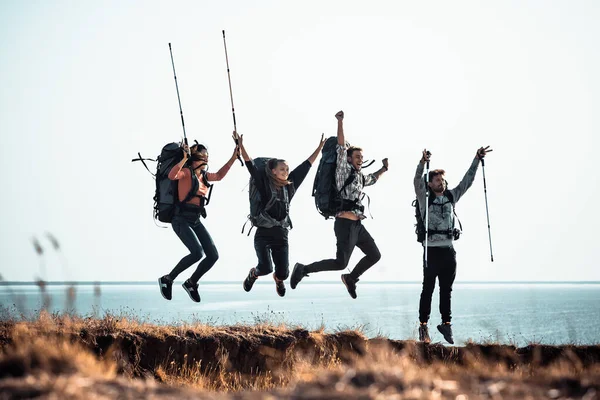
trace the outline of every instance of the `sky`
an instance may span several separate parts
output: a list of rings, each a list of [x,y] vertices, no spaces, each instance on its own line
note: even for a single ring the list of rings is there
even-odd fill
[[[0,157],[2,194],[0,212],[0,273],[4,280],[152,281],[169,271],[188,252],[169,226],[158,228],[152,217],[154,181],[141,164],[130,162],[138,154],[155,158],[166,143],[182,140],[183,136],[168,43],[172,45],[187,136],[209,146],[211,172],[219,169],[233,152],[231,108],[222,34],[226,32],[238,132],[243,135],[250,157],[284,157],[293,168],[309,157],[318,144],[321,134],[336,135],[335,112],[344,109],[346,140],[364,148],[365,159],[389,159],[389,171],[369,189],[371,217],[363,222],[383,253],[380,262],[363,275],[362,281],[421,281],[421,248],[414,233],[413,178],[423,147],[432,151],[431,168],[444,168],[451,187],[459,182],[479,147],[489,145],[495,150],[486,158],[485,171],[494,263],[491,259],[481,167],[471,188],[456,206],[465,233],[455,244],[458,263],[457,281],[577,281],[600,280],[596,238],[600,220],[595,201],[600,195],[595,158],[600,124],[600,3],[592,1],[417,2],[407,1],[101,1],[0,1]],[[221,259],[203,279],[207,281],[241,281],[256,263],[252,236],[240,233],[249,211],[247,170],[236,163],[224,180],[215,184],[205,224],[218,248]],[[290,266],[335,257],[334,220],[326,220],[317,213],[311,193],[315,164],[291,204]],[[312,280],[338,280],[340,272],[322,272]],[[31,241],[35,236],[45,251],[37,255]],[[356,248],[348,267],[352,268],[362,255]],[[58,238],[60,249],[54,249],[46,233]],[[181,275],[181,281],[192,274],[192,268]]]

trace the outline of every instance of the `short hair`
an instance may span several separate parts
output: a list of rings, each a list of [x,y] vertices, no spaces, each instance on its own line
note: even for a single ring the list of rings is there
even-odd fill
[[[360,147],[356,146],[350,146],[347,150],[347,157],[352,157],[354,151],[362,151],[364,150]]]
[[[441,169],[434,169],[436,170],[431,170],[429,173],[429,181],[430,183],[433,179],[435,177],[439,175],[444,176],[445,174],[445,170]]]

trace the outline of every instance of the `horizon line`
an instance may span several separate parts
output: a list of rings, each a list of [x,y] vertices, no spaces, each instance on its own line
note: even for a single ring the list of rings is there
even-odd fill
[[[536,281],[528,280],[518,281],[514,280],[500,281],[479,281],[455,281],[454,284],[600,284],[599,280],[575,280],[569,281],[565,280],[547,281]],[[155,285],[156,281],[44,281],[46,285],[136,285]],[[423,281],[363,281],[364,284],[421,284]],[[37,281],[0,281],[0,286],[14,286],[37,285]],[[201,281],[205,284],[238,284],[238,280],[227,281],[219,280],[217,281]],[[306,282],[306,284],[325,284],[338,283],[337,279],[328,281],[318,281]],[[256,284],[270,284],[273,282],[267,281],[257,281]]]

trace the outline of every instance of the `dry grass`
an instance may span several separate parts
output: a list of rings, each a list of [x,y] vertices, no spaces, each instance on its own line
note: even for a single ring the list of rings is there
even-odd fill
[[[110,316],[100,319],[42,314],[38,320],[26,322],[10,320],[0,321],[0,398],[23,398],[41,396],[47,398],[194,398],[201,391],[205,398],[235,397],[240,398],[304,398],[308,399],[357,397],[376,398],[547,398],[566,396],[591,399],[598,398],[600,375],[600,346],[548,346],[534,345],[523,348],[490,344],[471,343],[464,347],[446,347],[439,344],[425,345],[411,341],[395,341],[384,338],[368,339],[360,332],[346,331],[328,334],[321,330],[309,332],[300,328],[262,324],[250,326],[212,326],[201,324],[166,326],[138,322],[132,319]]]

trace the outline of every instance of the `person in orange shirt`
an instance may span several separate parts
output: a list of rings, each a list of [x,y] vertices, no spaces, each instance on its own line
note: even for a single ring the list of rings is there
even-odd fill
[[[224,178],[237,158],[238,146],[224,166],[215,173],[207,172],[209,156],[205,146],[199,144],[191,147],[191,153],[188,158],[188,146],[183,146],[183,159],[171,169],[168,175],[169,179],[178,181],[178,197],[179,201],[171,224],[174,231],[191,253],[182,258],[169,274],[162,276],[158,280],[162,296],[169,301],[172,297],[172,285],[176,277],[195,263],[200,261],[194,273],[181,285],[195,303],[201,301],[198,291],[198,282],[201,278],[216,262],[219,256],[217,249],[209,233],[199,217],[206,217],[205,205],[211,181],[219,181]]]

